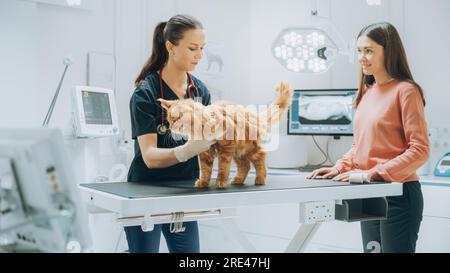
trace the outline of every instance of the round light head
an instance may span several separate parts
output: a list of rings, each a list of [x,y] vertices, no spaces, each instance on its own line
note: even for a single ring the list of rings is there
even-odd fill
[[[318,73],[327,71],[333,63],[338,53],[338,48],[328,35],[322,29],[306,28],[286,28],[278,36],[272,47],[272,54],[284,67],[293,72]]]

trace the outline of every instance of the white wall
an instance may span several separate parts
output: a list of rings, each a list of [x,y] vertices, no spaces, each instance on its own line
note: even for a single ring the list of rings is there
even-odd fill
[[[205,70],[206,56],[195,73],[211,87],[212,95],[244,104],[268,103],[273,97],[275,84],[282,79],[288,80],[297,88],[328,88],[357,87],[358,66],[349,62],[344,56],[340,56],[334,65],[328,72],[318,75],[296,74],[283,69],[271,55],[271,46],[281,29],[290,26],[311,25],[310,0],[252,0],[240,1],[202,0],[182,1],[178,0],[162,1],[129,0],[125,1],[96,0],[93,9],[75,9],[20,0],[1,0],[0,8],[0,127],[40,126],[63,70],[62,58],[70,53],[75,61],[69,70],[50,125],[57,127],[65,127],[70,117],[69,87],[73,85],[86,83],[87,53],[92,50],[116,55],[117,65],[116,92],[121,126],[130,136],[129,99],[134,89],[133,82],[143,64],[150,55],[153,30],[157,22],[168,19],[174,13],[189,13],[199,18],[205,26],[209,49],[221,54],[224,62],[223,72]],[[369,7],[364,0],[350,0],[342,1],[318,0],[319,15],[330,18],[345,40],[349,41],[355,38],[359,30],[366,24],[386,20],[394,23],[401,33],[415,78],[423,86],[428,100],[427,117],[430,127],[449,124],[450,110],[447,106],[450,97],[445,81],[450,71],[447,66],[450,54],[446,47],[450,42],[450,37],[447,33],[450,26],[450,2],[446,0],[398,0],[384,1],[381,7]],[[346,138],[331,145],[330,152],[335,161],[350,146],[352,139]],[[308,138],[300,138],[308,143],[310,164],[320,162],[321,156]],[[252,217],[268,217],[256,212]],[[319,138],[320,143],[325,146],[326,138]],[[286,240],[286,229],[280,236]],[[267,241],[277,240],[276,235]]]
[[[450,109],[447,102],[450,100],[450,93],[444,79],[448,78],[450,70],[447,64],[450,59],[450,53],[447,46],[450,42],[450,35],[447,33],[450,26],[450,2],[443,0],[436,0],[426,1],[412,0],[410,1],[405,1],[403,13],[404,21],[404,41],[413,75],[417,81],[423,88],[427,102],[426,113],[429,129],[433,130],[431,151],[432,151],[429,163],[430,170],[432,171],[438,161],[450,148],[450,134],[441,134],[446,127],[447,133],[450,129]],[[440,131],[440,136],[435,135]]]
[[[0,2],[0,36],[1,34],[0,51],[0,126],[12,126],[18,123],[28,126],[38,124],[46,117],[42,114],[42,120],[36,117],[39,108],[38,104],[31,103],[39,98],[38,93],[32,91],[38,83],[38,79],[35,67],[37,66],[37,56],[38,52],[34,45],[37,35],[37,31],[30,31],[30,26],[36,26],[37,18],[35,16],[35,5],[25,2],[19,1],[8,0]],[[22,114],[21,111],[27,112],[29,114]]]
[[[6,80],[2,82],[2,101],[0,126],[40,126],[44,118],[64,68],[62,62],[63,56],[70,55],[74,58],[74,63],[69,69],[58,102],[55,107],[51,126],[66,126],[70,116],[70,86],[78,84],[86,84],[87,51],[95,51],[113,53],[113,2],[104,0],[97,1],[96,7],[92,10],[84,10],[17,0],[6,0],[1,2],[2,22],[1,27],[2,41],[6,41],[7,49],[0,51],[7,56],[2,57],[2,77],[6,76]]]
[[[426,108],[427,117],[430,125],[435,126],[439,124],[447,124],[449,127],[450,108],[447,106],[450,99],[449,87],[445,84],[445,79],[449,77],[450,70],[448,63],[450,59],[450,52],[447,47],[450,42],[450,35],[448,31],[450,24],[450,1],[440,0],[423,1],[417,0],[406,0],[404,13],[405,19],[405,31],[404,40],[412,70],[417,82],[423,86],[428,104]]]
[[[152,40],[154,28],[158,22],[165,20],[171,16],[175,8],[175,4],[173,0],[167,1],[160,1],[156,3],[152,1],[135,0],[123,1],[115,1],[117,18],[115,24],[115,53],[117,60],[117,71],[118,79],[116,85],[117,104],[120,117],[121,126],[128,138],[131,138],[131,128],[129,108],[129,102],[134,90],[134,82],[144,64],[150,56],[152,47]]]
[[[194,74],[200,77],[210,89],[213,101],[219,99],[223,99],[248,104],[251,102],[249,73],[250,65],[250,24],[248,16],[250,11],[250,1],[245,1],[233,0],[229,1],[213,0],[195,0],[191,1],[176,1],[176,6],[175,13],[190,14],[198,18],[204,26],[207,38],[207,42],[206,49],[220,56],[223,61],[223,71],[219,72],[216,66],[212,66],[208,72],[207,67],[208,56],[205,53],[202,61]]]

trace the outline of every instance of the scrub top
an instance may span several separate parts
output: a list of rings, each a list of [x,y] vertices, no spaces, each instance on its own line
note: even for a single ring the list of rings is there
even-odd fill
[[[135,90],[130,101],[130,108],[132,131],[132,137],[135,141],[135,155],[130,167],[128,174],[128,182],[151,182],[157,180],[195,179],[199,177],[199,165],[197,156],[183,163],[180,163],[170,167],[158,169],[148,168],[144,162],[137,137],[143,135],[153,133],[157,135],[157,148],[172,148],[182,145],[186,142],[184,139],[173,139],[170,134],[162,135],[157,134],[157,127],[161,122],[162,108],[157,100],[160,98],[160,80],[158,72],[152,72],[145,79]],[[195,77],[191,75],[194,83],[197,88],[202,99],[202,104],[207,105],[211,103],[210,93],[204,84]],[[177,100],[178,97],[163,80],[163,94],[165,100]],[[196,97],[196,92],[194,88],[190,88],[191,98]],[[164,113],[165,119],[168,115]]]

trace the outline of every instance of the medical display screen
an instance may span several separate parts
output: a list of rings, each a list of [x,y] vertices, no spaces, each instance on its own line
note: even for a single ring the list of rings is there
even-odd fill
[[[442,166],[450,166],[450,160],[443,160],[441,163]]]
[[[326,90],[295,90],[289,114],[288,129],[288,133],[294,135],[353,135],[353,122],[354,114],[353,103],[357,93],[356,89],[330,89]]]
[[[86,123],[87,124],[110,125],[113,123],[112,118],[109,100],[109,95],[106,93],[94,92],[86,91],[82,91],[82,97],[83,107]]]

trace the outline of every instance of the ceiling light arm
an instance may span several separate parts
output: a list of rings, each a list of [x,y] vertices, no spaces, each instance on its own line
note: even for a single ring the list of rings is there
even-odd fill
[[[318,0],[311,0],[311,19],[312,25],[318,25],[320,29],[326,32],[326,28],[329,27],[331,31],[329,34],[334,41],[338,49],[338,53],[341,55],[347,56],[350,63],[354,64],[355,48],[356,40],[352,39],[349,43],[345,40],[341,33],[328,17],[320,16],[318,8],[318,3],[317,5]]]

